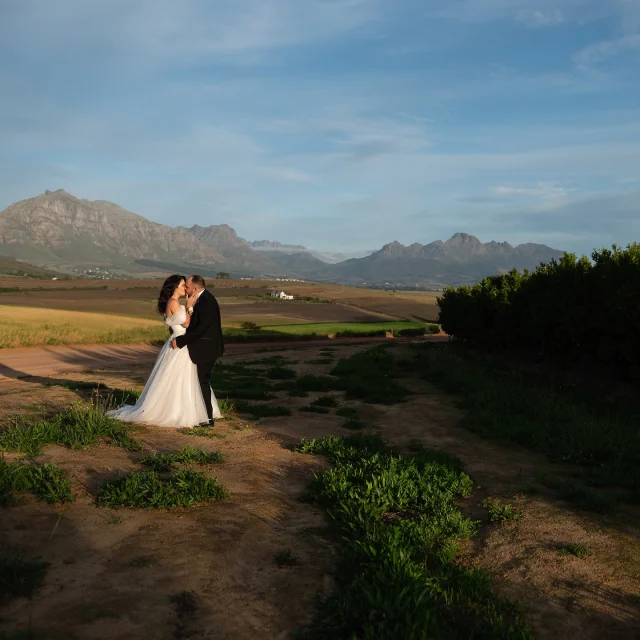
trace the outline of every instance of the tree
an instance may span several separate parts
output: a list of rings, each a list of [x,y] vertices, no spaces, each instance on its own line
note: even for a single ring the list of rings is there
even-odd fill
[[[230,278],[230,274],[227,272],[218,272],[216,276],[217,279],[228,279]]]

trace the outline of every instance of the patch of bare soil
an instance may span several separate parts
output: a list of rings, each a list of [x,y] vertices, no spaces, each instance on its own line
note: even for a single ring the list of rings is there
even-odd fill
[[[1,511],[0,540],[3,549],[23,549],[28,556],[41,556],[51,564],[43,587],[31,601],[18,597],[0,611],[0,631],[34,628],[37,638],[285,638],[310,616],[317,596],[331,589],[329,574],[335,544],[327,537],[324,512],[298,500],[322,461],[289,450],[259,425],[248,426],[238,420],[222,420],[215,425],[220,439],[195,438],[171,429],[145,428],[136,435],[149,451],[172,452],[185,445],[221,450],[225,462],[210,469],[231,493],[232,499],[193,509],[163,511],[96,508],[94,501],[95,492],[105,482],[138,468],[135,454],[104,445],[77,452],[52,445],[38,461],[54,463],[69,472],[78,498],[75,503],[57,508],[29,499]],[[100,381],[126,388],[141,387],[140,370],[130,377],[121,372],[104,371],[70,375],[75,380]],[[69,400],[81,394],[32,384],[24,389],[32,402],[49,403],[53,392],[67,394]],[[281,567],[272,560],[275,553],[287,549],[297,558],[297,565]],[[309,436],[315,435],[312,425],[304,430]]]
[[[97,508],[93,496],[103,483],[140,467],[135,463],[140,454],[101,445],[80,452],[49,446],[41,460],[53,462],[70,473],[79,500],[58,509],[30,499],[0,511],[0,543],[3,549],[20,548],[51,563],[44,584],[31,601],[19,597],[0,610],[0,631],[33,628],[39,638],[123,639],[146,638],[189,639],[285,639],[312,615],[316,596],[328,593],[336,544],[328,534],[324,512],[298,500],[314,473],[322,468],[322,460],[291,451],[298,438],[349,433],[333,410],[328,415],[297,411],[322,394],[312,393],[306,398],[292,398],[281,392],[273,403],[291,407],[292,415],[248,423],[236,418],[216,422],[216,439],[197,438],[171,429],[143,428],[136,436],[149,451],[172,452],[187,444],[224,453],[224,462],[205,470],[217,476],[231,493],[231,499],[191,509],[164,511]],[[636,513],[630,510],[617,519],[580,513],[542,493],[534,498],[520,498],[516,503],[524,515],[520,522],[483,526],[465,561],[490,569],[498,590],[521,601],[538,638],[637,638],[640,631],[640,552]],[[448,399],[419,380],[404,380],[414,393],[406,403],[391,406],[367,405],[338,398],[341,406],[356,407],[367,424],[400,449],[416,442],[459,456],[478,487],[464,506],[477,518],[486,517],[481,501],[488,496],[513,497],[522,486],[551,468],[546,460],[523,449],[501,447],[456,426],[461,414]],[[0,388],[0,416],[9,415],[9,403],[25,402],[56,408],[91,392],[46,386],[43,381],[6,380]],[[289,365],[300,374],[328,374],[332,364],[313,364],[311,360],[345,357],[369,345],[337,346],[332,354],[320,351],[325,346],[269,353],[254,352],[224,359],[228,362],[266,358],[278,353],[298,363]],[[141,388],[151,366],[127,364],[121,368],[70,374],[55,379],[98,382],[120,388]],[[592,554],[583,559],[559,554],[558,548],[569,543],[588,545]],[[296,566],[278,567],[272,556],[287,548],[299,560]]]

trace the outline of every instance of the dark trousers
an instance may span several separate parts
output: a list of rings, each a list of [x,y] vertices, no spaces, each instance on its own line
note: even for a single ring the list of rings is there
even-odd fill
[[[211,397],[211,389],[210,382],[212,371],[216,360],[205,363],[197,363],[197,374],[201,389],[209,420],[213,420],[213,411]]]

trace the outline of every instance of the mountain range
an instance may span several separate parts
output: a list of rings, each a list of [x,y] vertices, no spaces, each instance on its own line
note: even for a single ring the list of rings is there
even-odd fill
[[[407,287],[436,287],[474,282],[487,275],[515,268],[534,268],[537,264],[559,258],[564,253],[543,245],[529,243],[514,247],[505,242],[482,243],[476,237],[458,232],[446,242],[437,241],[424,245],[417,243],[406,246],[394,241],[367,255],[356,257],[311,250],[301,245],[288,245],[269,240],[248,241],[239,237],[233,228],[225,224],[207,226],[173,227],[156,223],[107,201],[92,201],[79,199],[60,189],[12,204],[0,214],[0,255],[25,261],[38,266],[74,274],[84,274],[98,270],[107,277],[145,276],[197,270],[209,277],[223,270],[235,277],[285,277],[355,285]]]
[[[348,253],[321,251],[309,249],[302,245],[298,245],[284,244],[276,241],[262,240],[257,241],[246,241],[249,246],[255,250],[269,252],[276,251],[288,254],[293,254],[302,252],[309,253],[326,263],[333,264],[339,263],[351,258],[356,258],[365,257],[375,252],[375,250],[368,250]]]

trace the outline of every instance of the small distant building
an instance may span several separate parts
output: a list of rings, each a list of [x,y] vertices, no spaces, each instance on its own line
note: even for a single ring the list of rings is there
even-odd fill
[[[286,294],[284,291],[272,291],[270,294],[271,297],[276,298],[283,300],[293,300],[295,296]]]

